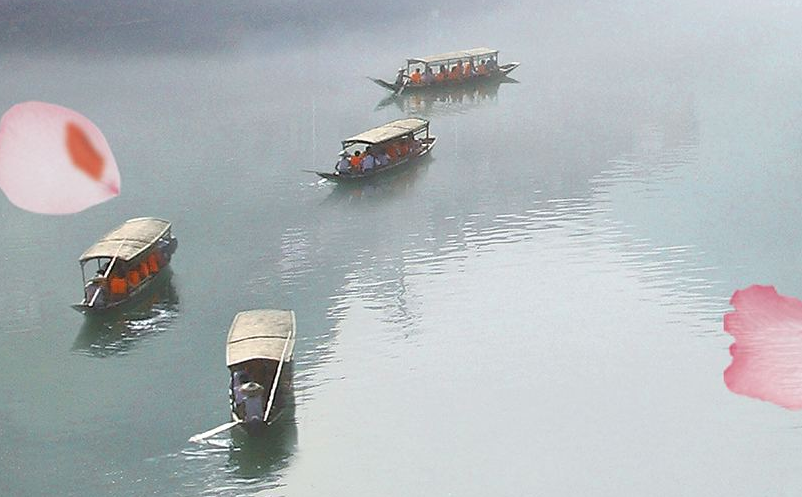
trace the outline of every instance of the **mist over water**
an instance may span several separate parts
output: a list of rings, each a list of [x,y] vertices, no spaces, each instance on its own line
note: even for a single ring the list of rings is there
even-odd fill
[[[121,170],[121,196],[73,217],[30,215],[0,200],[0,495],[489,495],[797,495],[802,488],[798,413],[729,392],[722,379],[732,338],[721,329],[731,293],[752,283],[773,284],[784,295],[802,297],[800,203],[802,116],[799,6],[787,3],[693,2],[538,2],[523,7],[493,3],[258,2],[209,6],[186,2],[34,4],[14,1],[1,3],[0,109],[30,99],[76,108],[103,129]],[[298,323],[294,406],[264,441],[226,433],[204,447],[187,443],[188,437],[228,420],[224,336],[236,311],[262,307],[295,309]],[[170,219],[180,243],[170,275],[146,305],[105,320],[87,320],[68,307],[81,296],[78,255],[98,237],[127,218],[148,215]],[[341,139],[406,114],[429,118],[438,142],[430,160],[376,185],[336,190],[302,169],[332,169]],[[484,45],[501,50],[501,62],[521,61],[512,81],[487,90],[391,101],[364,76],[391,78],[404,58]]]

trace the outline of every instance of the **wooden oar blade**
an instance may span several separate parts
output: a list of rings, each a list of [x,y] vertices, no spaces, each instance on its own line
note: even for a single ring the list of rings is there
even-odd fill
[[[224,431],[229,430],[241,422],[239,421],[231,421],[202,433],[194,435],[189,439],[190,442],[197,443],[202,443],[204,440]]]
[[[395,92],[397,92],[398,88],[394,85],[381,79],[368,77],[368,78],[376,84],[388,90]]]

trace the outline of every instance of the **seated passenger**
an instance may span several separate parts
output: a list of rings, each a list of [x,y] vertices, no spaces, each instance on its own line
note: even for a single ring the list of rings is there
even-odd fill
[[[498,70],[498,65],[496,60],[495,57],[491,57],[488,61],[487,63],[488,71],[491,72]]]
[[[439,69],[439,71],[437,75],[435,75],[435,81],[439,83],[441,83],[445,81],[447,77],[448,73],[447,69],[446,69],[445,65],[441,65]]]
[[[369,172],[373,170],[376,164],[376,161],[373,155],[370,147],[368,147],[365,153],[361,162],[361,168],[363,172]]]
[[[158,272],[160,268],[158,261],[158,258],[155,252],[153,252],[147,257],[147,262],[148,268],[151,274],[154,274]]]
[[[475,75],[475,73],[474,66],[472,61],[469,61],[464,67],[463,78],[468,79]]]
[[[344,150],[340,154],[340,158],[338,162],[335,167],[336,172],[345,173],[349,172],[350,166],[350,161]]]
[[[413,138],[410,143],[410,151],[415,154],[417,154],[421,151],[422,147],[422,141],[416,138]]]
[[[360,151],[356,151],[352,157],[350,159],[350,166],[352,171],[359,171],[360,164],[362,159],[360,156]]]
[[[234,394],[235,400],[235,404],[238,405],[243,403],[245,399],[243,393],[240,389],[241,386],[245,384],[250,382],[251,380],[247,372],[242,370],[238,370],[233,373],[232,378],[232,391]]]
[[[96,275],[101,276],[105,276],[111,261],[108,261],[99,267],[96,273]]]
[[[140,281],[140,276],[139,272],[135,269],[131,269],[130,271],[129,269],[127,276],[128,284],[133,287],[135,287],[139,285]]]
[[[128,286],[125,278],[118,274],[115,274],[110,277],[109,284],[109,288],[111,293],[115,296],[119,296],[127,294]]]
[[[410,78],[413,84],[418,85],[420,85],[422,81],[422,76],[420,70],[420,68],[416,68],[414,73],[412,74]]]
[[[478,67],[476,71],[478,75],[487,75],[489,71],[485,61],[486,60],[482,59]]]
[[[422,77],[422,80],[423,84],[429,85],[435,82],[436,78],[431,68],[427,66],[425,71]]]
[[[399,143],[398,148],[399,146],[399,156],[402,157],[406,156],[409,152],[409,144],[408,140],[404,140]]]
[[[388,165],[390,161],[390,157],[386,150],[382,150],[384,151],[379,151],[376,158],[378,167],[382,167]]]
[[[455,81],[461,79],[463,71],[463,66],[462,61],[459,61],[458,64],[453,67],[452,67],[451,71],[449,75],[449,80]]]

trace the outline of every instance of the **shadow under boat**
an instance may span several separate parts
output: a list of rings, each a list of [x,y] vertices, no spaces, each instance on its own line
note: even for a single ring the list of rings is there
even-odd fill
[[[167,267],[151,284],[146,294],[130,303],[102,314],[87,316],[72,346],[72,351],[98,357],[105,357],[123,353],[142,341],[167,330],[178,314],[179,297],[172,280],[173,272]]]
[[[500,87],[504,84],[519,84],[519,80],[506,76],[501,78],[485,81],[480,81],[467,85],[424,88],[414,92],[389,95],[381,100],[375,107],[375,111],[381,110],[393,105],[403,112],[409,114],[418,114],[426,116],[456,114],[461,113],[490,101],[497,101]]]

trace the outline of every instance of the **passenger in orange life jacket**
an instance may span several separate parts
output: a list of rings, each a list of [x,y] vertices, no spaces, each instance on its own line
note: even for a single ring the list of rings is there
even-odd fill
[[[448,78],[451,80],[457,80],[461,79],[463,71],[463,65],[462,61],[459,61],[457,65],[452,68]]]
[[[147,257],[147,262],[148,268],[151,274],[154,274],[158,272],[160,268],[159,266],[157,254],[153,252]]]
[[[134,269],[129,269],[127,277],[129,285],[134,286],[135,286],[139,285],[140,281],[140,275],[138,270]]]
[[[408,141],[405,139],[398,144],[399,150],[399,155],[403,157],[404,156],[406,156],[409,152],[409,146]]]
[[[392,144],[387,145],[386,149],[386,153],[391,161],[397,160],[398,156],[398,152],[395,145],[395,144],[390,143]]]
[[[487,75],[489,71],[484,59],[482,59],[478,67],[476,71],[478,75]]]
[[[448,72],[445,66],[446,65],[440,65],[439,71],[435,76],[435,82],[439,83],[443,82],[447,78]]]
[[[475,75],[475,73],[474,66],[472,61],[470,61],[465,65],[464,69],[463,76],[466,80],[467,79]]]
[[[350,163],[352,171],[357,171],[357,173],[360,169],[360,164],[362,159],[360,155],[361,155],[361,151],[356,151],[350,160]]]
[[[410,78],[413,84],[420,85],[422,81],[422,76],[420,72],[420,68],[416,68],[414,73],[412,74]]]

